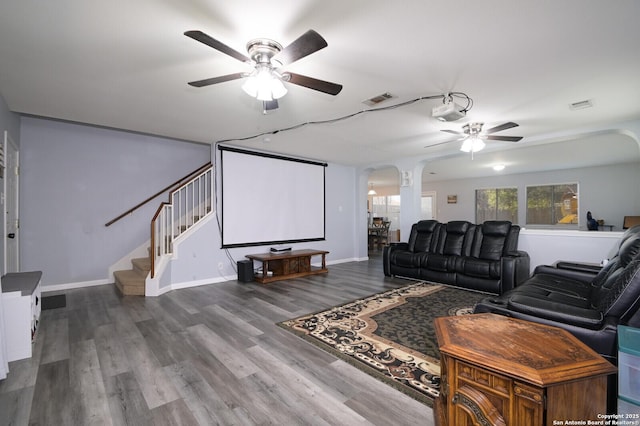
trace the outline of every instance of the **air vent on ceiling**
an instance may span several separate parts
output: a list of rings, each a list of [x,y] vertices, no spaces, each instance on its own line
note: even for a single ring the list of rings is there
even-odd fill
[[[384,93],[376,96],[366,100],[362,102],[369,106],[373,106],[385,101],[393,98],[394,96],[391,94],[387,92]]]
[[[578,110],[592,107],[593,105],[592,100],[588,99],[589,100],[578,101],[580,102],[571,103],[569,106],[570,110]]]

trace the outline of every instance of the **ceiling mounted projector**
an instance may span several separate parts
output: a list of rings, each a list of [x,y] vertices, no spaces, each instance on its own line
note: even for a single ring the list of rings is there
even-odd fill
[[[464,108],[454,102],[449,102],[432,108],[432,117],[436,118],[441,121],[446,122],[451,121],[455,121],[465,117],[466,113]]]

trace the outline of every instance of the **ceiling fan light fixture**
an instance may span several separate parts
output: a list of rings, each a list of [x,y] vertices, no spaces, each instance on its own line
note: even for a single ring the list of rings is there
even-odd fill
[[[278,78],[274,76],[271,82],[271,92],[273,99],[278,99],[286,95],[287,91],[287,90],[282,81]]]
[[[465,139],[460,149],[462,151],[467,153],[471,152],[472,154],[481,150],[485,147],[485,143],[481,138],[473,136]]]
[[[277,75],[268,67],[259,67],[250,74],[241,88],[250,96],[262,101],[271,101],[283,97],[287,92],[287,90],[278,75]]]

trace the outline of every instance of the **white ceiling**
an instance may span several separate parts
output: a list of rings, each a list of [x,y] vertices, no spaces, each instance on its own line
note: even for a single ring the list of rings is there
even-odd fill
[[[0,6],[0,92],[12,111],[205,143],[268,134],[233,144],[354,166],[384,164],[403,157],[419,158],[442,179],[454,170],[472,175],[496,160],[489,155],[499,155],[523,172],[540,158],[549,161],[549,142],[559,144],[567,139],[553,136],[640,119],[640,24],[640,0],[492,0],[478,1],[294,0],[248,1],[196,0],[149,0],[96,2],[75,0],[3,0]],[[247,65],[183,35],[184,31],[199,29],[244,54],[247,40],[268,36],[286,46],[310,28],[316,30],[328,41],[328,47],[288,66],[286,70],[342,84],[345,88],[335,97],[290,84],[278,110],[263,116],[260,103],[243,93],[240,79],[203,88],[189,87],[186,82],[247,70]],[[386,92],[396,96],[379,107],[452,91],[467,93],[475,103],[465,119],[443,124],[432,118],[429,111],[441,101],[425,100],[388,111],[362,114],[332,124],[310,124],[290,131],[272,132],[307,122],[330,120],[368,109],[361,101]],[[460,129],[464,123],[482,121],[486,128],[512,120],[521,126],[499,134],[525,136],[519,143],[492,143],[472,160],[459,153],[457,142],[430,148],[425,146],[452,139],[441,129]],[[609,147],[615,141],[636,143],[624,134],[597,134],[590,137],[597,148],[584,164],[615,154]],[[555,168],[577,163],[578,157],[553,155]],[[589,99],[594,107],[571,112],[568,104]],[[526,161],[517,158],[516,153],[526,148]],[[629,158],[627,147],[617,157]]]

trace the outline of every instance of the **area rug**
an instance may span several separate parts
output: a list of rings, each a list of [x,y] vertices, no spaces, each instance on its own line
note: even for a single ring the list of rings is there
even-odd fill
[[[422,282],[377,294],[317,313],[282,322],[280,325],[374,376],[388,383],[407,394],[429,405],[439,393],[439,355],[433,323],[435,317],[470,314],[477,302],[487,295],[441,285]]]

